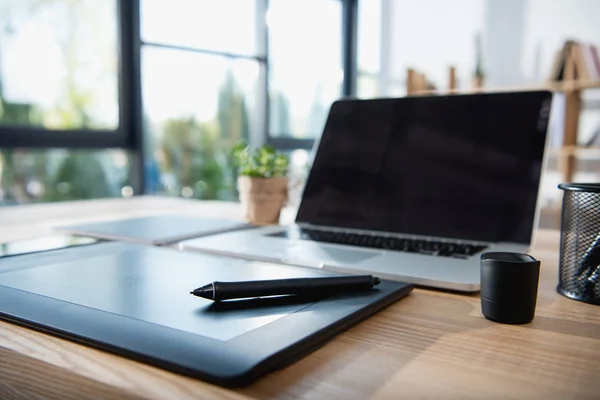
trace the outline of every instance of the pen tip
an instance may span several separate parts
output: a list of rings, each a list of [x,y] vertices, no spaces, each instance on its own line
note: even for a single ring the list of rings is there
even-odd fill
[[[380,279],[377,277],[373,277],[373,285],[378,285],[380,283]]]

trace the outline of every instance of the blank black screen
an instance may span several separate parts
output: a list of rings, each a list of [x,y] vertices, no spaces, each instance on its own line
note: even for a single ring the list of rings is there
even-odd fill
[[[499,93],[364,100],[340,100],[333,104],[320,142],[297,216],[297,221],[311,224],[485,241],[529,243],[533,228],[552,94],[541,92]]]

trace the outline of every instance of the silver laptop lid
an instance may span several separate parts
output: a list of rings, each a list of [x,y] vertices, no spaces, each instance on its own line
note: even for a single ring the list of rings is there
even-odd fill
[[[552,96],[547,90],[526,92],[497,93],[362,100],[339,100],[332,105],[295,220],[299,223],[491,242],[530,243],[536,216],[536,209]]]

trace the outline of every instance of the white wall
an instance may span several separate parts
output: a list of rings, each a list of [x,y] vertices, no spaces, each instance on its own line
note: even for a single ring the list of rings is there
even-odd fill
[[[480,32],[483,36],[486,83],[488,87],[540,83],[547,79],[555,54],[567,39],[572,38],[600,45],[600,0],[361,0],[359,18],[359,63],[365,66],[367,70],[385,73],[381,81],[390,82],[392,92],[398,92],[403,87],[407,68],[412,67],[422,71],[441,88],[448,87],[447,69],[451,65],[457,66],[460,88],[469,88],[475,65],[475,35]],[[381,94],[389,94],[390,90],[382,87]],[[380,32],[382,27],[390,26],[387,32]]]
[[[407,67],[413,67],[423,72],[439,87],[448,87],[448,67],[454,65],[457,69],[459,80],[464,85],[468,85],[475,66],[475,35],[482,30],[483,18],[483,2],[479,0],[391,0],[390,12],[387,16],[390,18],[389,67],[392,81],[404,81]]]
[[[524,84],[521,72],[522,57],[523,51],[522,46],[524,35],[525,9],[528,1],[522,0],[485,0],[483,36],[484,47],[485,85],[491,87],[497,87]]]
[[[525,31],[523,45],[522,74],[527,81],[544,81],[549,75],[554,56],[566,39],[572,38],[586,42],[590,42],[600,46],[600,0],[527,0],[525,10]],[[540,60],[538,69],[534,60],[536,49],[539,48]]]
[[[527,5],[525,9],[524,34],[522,49],[521,76],[524,82],[543,82],[548,78],[556,52],[560,49],[565,40],[572,38],[583,42],[592,43],[600,48],[600,0],[527,0]],[[586,143],[600,126],[600,110],[586,110],[581,113],[578,138],[580,143]],[[584,92],[584,98],[591,99],[600,99],[600,90],[589,90]]]

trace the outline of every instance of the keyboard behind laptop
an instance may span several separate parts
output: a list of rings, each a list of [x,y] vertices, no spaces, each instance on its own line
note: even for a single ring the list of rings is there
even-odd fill
[[[297,230],[287,230],[267,235],[274,237],[279,237],[347,245],[369,248],[390,250],[422,254],[434,256],[461,258],[466,258],[483,250],[488,247],[480,244],[461,242],[428,240],[422,239],[396,237],[384,235],[344,232],[305,228],[300,228]]]

